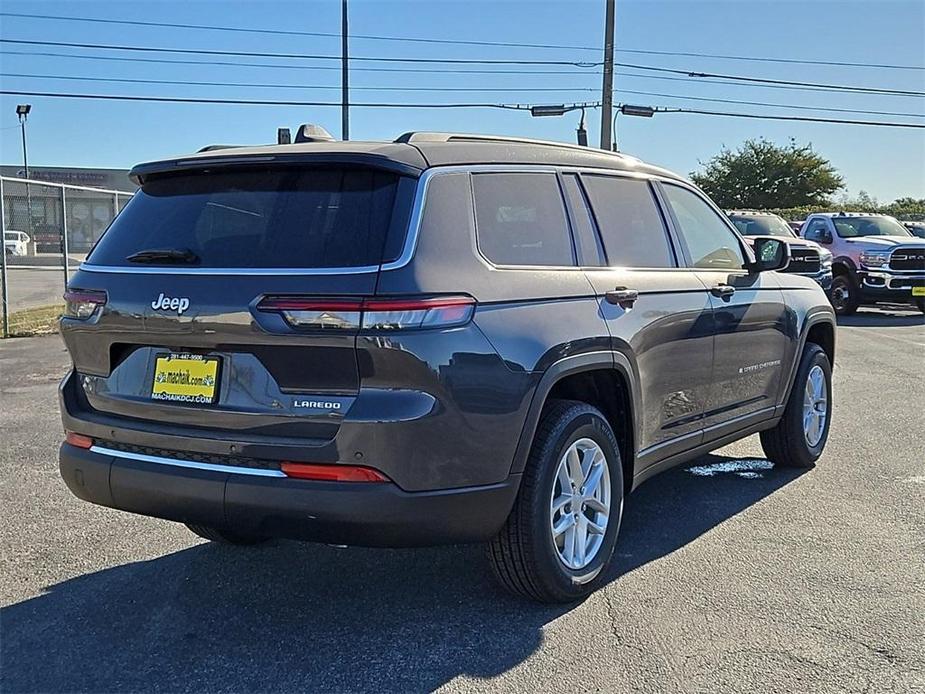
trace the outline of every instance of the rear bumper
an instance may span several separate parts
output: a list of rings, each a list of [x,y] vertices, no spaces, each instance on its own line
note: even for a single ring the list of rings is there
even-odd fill
[[[498,532],[510,512],[519,486],[519,474],[493,485],[424,492],[405,492],[392,483],[347,483],[306,481],[264,474],[249,474],[212,469],[208,466],[184,467],[168,462],[113,455],[105,449],[86,450],[63,443],[59,453],[60,474],[71,491],[80,499],[113,508],[174,521],[222,527],[257,535],[351,545],[393,547],[419,546],[486,541]]]

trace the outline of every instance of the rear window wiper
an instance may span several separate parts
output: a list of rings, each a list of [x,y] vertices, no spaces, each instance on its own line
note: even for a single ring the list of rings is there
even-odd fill
[[[185,249],[151,249],[139,251],[128,256],[127,261],[137,263],[163,263],[192,264],[199,261],[199,257],[191,250],[187,248]]]

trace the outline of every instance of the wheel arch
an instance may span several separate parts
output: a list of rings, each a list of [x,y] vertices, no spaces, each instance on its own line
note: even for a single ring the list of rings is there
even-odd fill
[[[835,364],[836,330],[836,324],[834,314],[830,309],[821,308],[815,312],[808,315],[804,321],[800,335],[798,349],[789,374],[787,387],[782,400],[778,405],[778,413],[782,412],[789,399],[804,351],[807,343],[818,344],[825,352],[833,369]]]
[[[833,259],[832,268],[833,276],[847,275],[857,284],[857,267],[854,262],[853,259],[847,256],[839,256]]]
[[[550,399],[571,399],[588,403],[601,410],[617,437],[623,466],[625,492],[631,488],[634,471],[637,435],[638,392],[633,365],[623,353],[606,351],[577,355],[563,359],[549,367],[543,374],[535,390],[517,446],[511,471],[515,474],[522,472],[526,464],[543,408]]]

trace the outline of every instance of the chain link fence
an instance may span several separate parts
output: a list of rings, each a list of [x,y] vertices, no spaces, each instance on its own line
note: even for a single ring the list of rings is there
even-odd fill
[[[68,280],[97,240],[132,196],[131,192],[109,190],[4,177],[0,177],[1,212],[4,246],[2,265],[2,317],[2,337],[36,333],[53,329],[63,304],[62,295]]]

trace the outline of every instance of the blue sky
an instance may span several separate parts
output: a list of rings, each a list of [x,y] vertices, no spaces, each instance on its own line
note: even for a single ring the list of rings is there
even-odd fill
[[[913,65],[925,65],[925,2],[902,2],[672,2],[617,0],[617,57],[619,61],[708,72],[925,91],[925,71],[798,65],[621,53],[626,48]],[[315,121],[338,135],[341,116],[337,108],[123,103],[33,97],[28,129],[31,165],[125,167],[144,160],[194,150],[208,143],[256,143],[273,141],[277,127]],[[850,194],[863,189],[884,202],[903,196],[925,197],[925,130],[747,120],[663,113],[651,119],[619,117],[619,137],[622,150],[685,174],[725,146],[735,147],[747,138],[763,137],[776,142],[809,142],[844,174]],[[603,31],[604,0],[544,2],[466,1],[398,2],[350,0],[351,33],[395,36],[599,46]],[[229,98],[338,101],[339,71],[120,62],[3,53],[0,66],[3,75],[19,74],[332,86],[326,90],[100,83],[3,76],[3,88],[46,91]],[[27,2],[3,0],[2,11],[327,32],[340,31],[340,1],[299,2],[191,0],[186,2]],[[554,103],[599,98],[600,76],[591,70],[534,66],[521,69],[572,70],[566,75],[361,72],[358,68],[384,64],[353,62],[353,87],[452,87],[511,90],[562,89],[554,92],[518,91],[445,93],[355,90],[354,101]],[[91,24],[2,17],[0,31],[3,38],[270,52],[337,54],[339,39]],[[628,94],[628,90],[796,105],[925,114],[922,98],[825,93],[624,76],[617,72],[615,100],[631,103],[795,115],[802,113],[781,108],[702,103],[677,98]],[[417,129],[486,132],[573,141],[578,115],[537,119],[522,111],[353,108],[351,115],[351,139],[389,139],[403,131]],[[600,52],[420,44],[353,39],[350,52],[356,56],[570,60],[600,60]],[[24,98],[0,96],[0,161],[17,165],[22,157],[14,105]],[[2,51],[49,51],[70,54],[124,56],[133,54],[2,44]],[[230,61],[336,66],[335,62],[226,58]],[[805,115],[890,120],[888,116],[801,112]],[[598,142],[599,111],[589,111],[590,142]],[[177,54],[140,57],[185,59]]]

